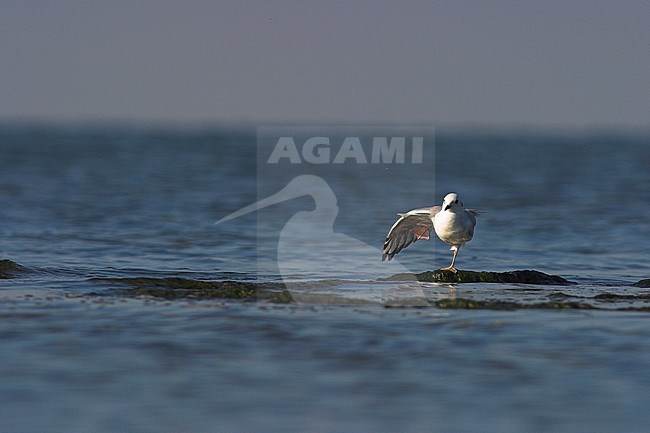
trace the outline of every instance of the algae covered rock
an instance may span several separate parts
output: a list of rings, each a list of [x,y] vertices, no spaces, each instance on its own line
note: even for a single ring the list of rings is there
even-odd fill
[[[16,273],[17,273],[22,271],[26,269],[22,266],[10,260],[0,260],[0,279],[5,279],[14,278]]]
[[[504,310],[527,309],[596,309],[598,308],[587,303],[577,302],[561,302],[551,301],[532,303],[519,303],[510,301],[492,300],[451,299],[444,299],[435,301],[434,305],[438,308],[443,309],[481,309]]]
[[[264,300],[275,303],[288,303],[293,301],[291,296],[287,290],[281,287],[263,286],[255,283],[232,281],[205,281],[182,278],[158,278],[137,277],[133,278],[94,278],[93,281],[105,282],[127,287],[113,292],[123,295],[136,297],[141,296],[147,296],[155,298],[168,300],[185,299],[236,299],[246,301]]]
[[[527,284],[550,285],[573,285],[577,283],[565,279],[559,276],[546,274],[542,272],[533,270],[518,270],[506,272],[470,271],[466,271],[460,270],[456,273],[446,270],[436,270],[415,274],[397,274],[388,278],[388,280],[395,281],[402,281],[415,280],[423,282],[448,283],[510,283]]]
[[[632,285],[632,286],[637,287],[646,288],[650,288],[650,278],[648,279],[643,279],[633,284]]]

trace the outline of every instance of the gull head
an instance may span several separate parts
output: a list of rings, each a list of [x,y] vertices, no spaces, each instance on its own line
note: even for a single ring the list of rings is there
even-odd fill
[[[446,195],[443,201],[442,206],[442,210],[445,211],[450,210],[454,211],[455,210],[459,210],[463,208],[463,204],[459,199],[457,194],[452,192]]]

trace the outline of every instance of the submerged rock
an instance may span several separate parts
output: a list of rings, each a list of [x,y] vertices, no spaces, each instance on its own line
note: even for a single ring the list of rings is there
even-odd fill
[[[508,301],[492,300],[449,299],[435,301],[434,305],[438,308],[445,309],[486,309],[503,310],[526,309],[599,309],[587,303],[579,302],[559,302],[551,301],[532,303],[520,303]]]
[[[533,270],[518,270],[506,272],[470,271],[466,271],[460,270],[456,273],[446,270],[437,270],[414,274],[397,274],[390,277],[386,280],[395,281],[402,281],[415,280],[423,282],[448,283],[510,283],[529,284],[552,285],[575,285],[576,283],[565,279],[559,276],[546,274],[542,272]]]
[[[134,278],[94,278],[93,281],[101,281],[130,287],[111,292],[134,297],[145,296],[169,300],[182,299],[237,299],[247,301],[263,300],[276,303],[289,303],[294,300],[286,289],[279,287],[260,286],[254,283],[231,281],[205,281],[180,278],[157,278],[138,277]]]
[[[650,279],[643,279],[633,284],[632,285],[632,286],[637,287],[646,288],[650,288]]]
[[[14,278],[15,274],[26,269],[24,267],[10,260],[0,260],[0,279],[5,279]]]
[[[650,294],[627,294],[607,293],[603,293],[595,296],[592,298],[601,301],[614,301],[612,302],[621,301],[639,301],[637,300],[645,301],[650,300]]]

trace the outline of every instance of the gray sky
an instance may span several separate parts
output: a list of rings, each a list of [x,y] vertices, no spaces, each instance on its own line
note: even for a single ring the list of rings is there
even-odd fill
[[[0,118],[78,121],[109,120],[196,122],[373,122],[556,126],[650,126],[650,3],[646,1],[312,1],[8,1],[0,0]]]

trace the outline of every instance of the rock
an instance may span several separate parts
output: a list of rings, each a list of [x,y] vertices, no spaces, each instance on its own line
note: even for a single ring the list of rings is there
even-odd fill
[[[0,260],[0,279],[5,279],[14,278],[15,274],[19,272],[26,270],[24,267],[10,260]]]
[[[643,279],[633,284],[632,285],[632,286],[637,287],[646,288],[650,288],[650,279]]]
[[[398,273],[400,274],[395,274],[389,277],[384,278],[380,278],[380,281],[419,281],[418,277],[419,273],[418,275],[410,273]]]
[[[445,309],[483,309],[504,310],[527,309],[599,309],[587,303],[573,302],[557,302],[551,301],[526,304],[506,301],[484,300],[454,299],[444,299],[435,301],[434,305],[438,308]]]
[[[107,282],[113,284],[129,286],[106,294],[118,294],[135,297],[140,296],[148,296],[167,300],[184,299],[237,299],[247,301],[263,300],[275,303],[289,303],[294,301],[286,289],[279,287],[266,287],[253,283],[230,281],[205,281],[182,278],[158,278],[137,277],[133,278],[92,278],[93,281]],[[96,292],[91,295],[100,295]]]
[[[634,301],[639,300],[643,301],[650,300],[650,294],[641,294],[635,295],[627,294],[603,293],[595,296],[592,298],[601,301],[610,301],[614,302],[621,301]]]
[[[575,285],[576,283],[565,279],[559,276],[546,274],[542,272],[533,270],[518,270],[507,272],[492,272],[484,271],[480,272],[472,271],[464,271],[460,270],[456,273],[445,270],[437,270],[414,274],[396,274],[386,279],[390,281],[404,281],[415,280],[423,282],[450,283],[511,283],[528,284],[551,285]]]

